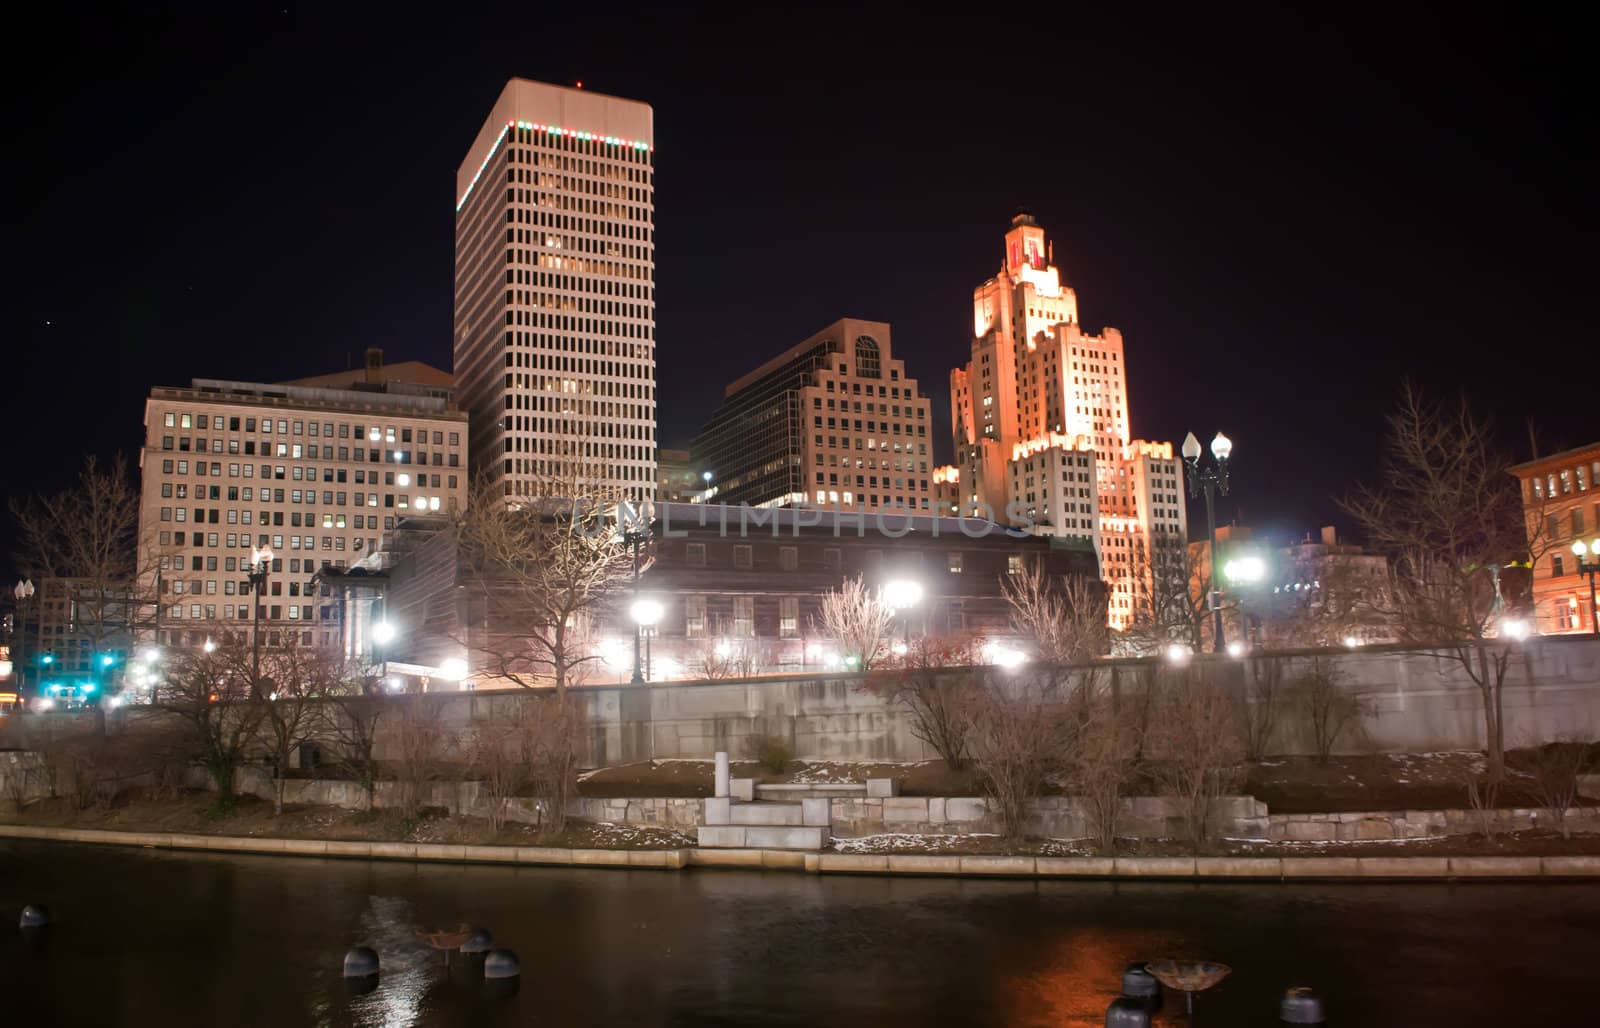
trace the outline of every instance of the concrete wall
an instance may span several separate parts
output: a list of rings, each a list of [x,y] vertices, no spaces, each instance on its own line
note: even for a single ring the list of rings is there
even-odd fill
[[[904,708],[860,688],[860,675],[838,674],[788,678],[624,686],[586,686],[572,691],[586,706],[590,726],[582,762],[588,767],[664,758],[710,759],[719,749],[742,757],[746,738],[757,733],[786,737],[799,759],[847,761],[916,761],[936,756],[913,732]],[[1341,670],[1345,687],[1360,700],[1366,714],[1336,747],[1343,752],[1393,752],[1483,748],[1481,694],[1456,661],[1441,653],[1371,648],[1320,655]],[[1600,643],[1586,637],[1535,638],[1520,646],[1509,673],[1504,699],[1507,745],[1516,746],[1570,736],[1600,739]],[[1149,662],[1105,661],[1099,680],[1128,695],[1155,673],[1158,681],[1199,669],[1221,676],[1242,694],[1249,669],[1245,663],[1207,656],[1180,670]],[[433,705],[457,734],[509,704],[529,700],[527,693],[498,691],[394,696],[395,707],[410,703]],[[1273,753],[1310,753],[1308,733],[1297,728],[1294,710],[1285,707]],[[392,758],[396,711],[380,725],[378,757]],[[1283,663],[1285,684],[1313,655],[1291,654],[1265,658]],[[1005,680],[1024,685],[1032,675],[1025,669]],[[53,715],[28,715],[23,721],[52,723]],[[107,719],[115,725],[131,713],[119,710]]]
[[[745,738],[757,733],[786,737],[800,759],[852,761],[915,761],[937,756],[913,734],[904,709],[860,688],[858,675],[820,675],[794,678],[624,686],[594,686],[573,690],[587,705],[591,729],[586,764],[593,766],[663,758],[710,758],[720,749],[742,757]],[[1343,685],[1360,700],[1366,715],[1340,740],[1341,752],[1396,752],[1483,748],[1482,695],[1457,662],[1445,653],[1373,648],[1320,655],[1343,672]],[[1513,660],[1504,694],[1507,745],[1518,746],[1574,735],[1600,739],[1600,641],[1567,637],[1529,640]],[[459,726],[487,712],[488,694],[462,693],[423,698],[444,705],[446,718]],[[1293,707],[1285,705],[1274,753],[1310,753],[1312,744]],[[1151,663],[1107,662],[1102,684],[1115,675],[1120,691],[1134,690]],[[1240,662],[1208,657],[1193,661],[1191,667],[1209,669],[1229,680],[1242,694],[1247,668]],[[1312,655],[1292,654],[1267,658],[1283,662],[1285,684]],[[1026,671],[1012,680],[1027,681]]]

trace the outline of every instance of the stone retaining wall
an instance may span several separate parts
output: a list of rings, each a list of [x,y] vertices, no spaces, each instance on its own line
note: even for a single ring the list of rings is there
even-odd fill
[[[1471,810],[1451,809],[1311,814],[1274,814],[1269,817],[1269,839],[1275,842],[1341,842],[1420,839],[1479,834],[1485,824],[1479,813]],[[1536,828],[1554,828],[1547,811],[1517,808],[1490,812],[1488,820],[1494,832],[1525,831]],[[1600,833],[1600,808],[1572,808],[1565,813],[1570,831],[1580,834]]]
[[[691,866],[826,873],[1034,878],[1086,878],[1310,880],[1345,879],[1400,880],[1591,879],[1600,878],[1600,856],[1525,857],[1085,858],[921,855],[860,855],[748,849],[609,850],[412,843],[352,842],[86,830],[0,824],[0,838],[322,858],[392,859],[422,862],[485,863],[678,870]]]
[[[849,838],[888,833],[939,835],[997,834],[1002,830],[983,797],[854,797],[831,799],[834,837]],[[1179,802],[1169,797],[1130,797],[1122,799],[1118,835],[1126,838],[1157,839],[1180,837],[1184,832]],[[1071,797],[1040,797],[1029,804],[1030,814],[1025,833],[1045,838],[1080,839],[1091,835],[1081,800]],[[1268,826],[1267,806],[1248,796],[1219,798],[1214,807],[1215,828],[1226,838],[1267,839]]]

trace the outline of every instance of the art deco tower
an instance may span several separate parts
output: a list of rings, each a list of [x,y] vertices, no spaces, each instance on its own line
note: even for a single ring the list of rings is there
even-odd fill
[[[1092,336],[1081,329],[1076,292],[1062,281],[1044,231],[1030,214],[1019,213],[1005,235],[1005,259],[997,274],[974,289],[971,361],[950,375],[956,466],[940,470],[959,506],[985,505],[1003,520],[1029,520],[1035,532],[1093,544],[1109,589],[1109,618],[1112,628],[1126,628],[1149,606],[1156,548],[1180,552],[1186,541],[1182,473],[1171,444],[1131,440],[1123,339],[1114,327]],[[1017,518],[1005,517],[1008,504]]]
[[[471,469],[501,484],[507,496],[530,495],[554,487],[642,498],[654,495],[656,431],[652,108],[643,103],[514,78],[507,84],[457,172],[454,346],[457,403],[470,415]]]

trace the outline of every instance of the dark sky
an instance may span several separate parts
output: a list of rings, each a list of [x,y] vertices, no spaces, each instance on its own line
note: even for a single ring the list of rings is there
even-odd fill
[[[597,4],[592,22],[566,22],[534,4],[475,15],[466,4],[436,7],[430,20],[402,21],[388,7],[336,22],[297,8],[223,21],[206,12],[111,14],[84,11],[13,34],[5,102],[9,178],[4,496],[64,486],[86,452],[134,451],[147,387],[203,376],[271,380],[342,369],[368,346],[450,367],[454,172],[506,78],[517,74],[644,100],[655,106],[660,427],[663,445],[686,445],[732,378],[840,316],[891,321],[895,349],[934,398],[940,448],[948,450],[948,373],[968,352],[971,288],[997,269],[1007,219],[1024,204],[1047,226],[1087,327],[1118,326],[1126,337],[1134,434],[1163,440],[1224,429],[1236,440],[1235,486],[1222,514],[1298,535],[1336,516],[1333,498],[1374,468],[1383,415],[1404,375],[1472,398],[1504,421],[1506,444],[1525,456],[1531,414],[1544,450],[1593,440],[1595,139],[1580,36],[1554,19],[1483,13],[1409,23],[1384,12],[1338,22],[1269,8],[1232,21],[1209,4],[1198,21],[1145,12],[1134,24],[1101,23],[1103,5],[973,8],[965,21],[940,24],[923,13],[872,25],[856,7],[814,18],[799,6],[649,16]]]

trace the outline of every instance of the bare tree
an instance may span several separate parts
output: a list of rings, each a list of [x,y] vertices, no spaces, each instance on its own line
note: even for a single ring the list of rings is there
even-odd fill
[[[751,641],[731,637],[728,618],[716,616],[711,619],[708,634],[698,640],[694,654],[694,664],[706,680],[749,677],[757,673],[761,665],[760,657]]]
[[[1089,827],[1102,853],[1114,853],[1123,796],[1138,774],[1139,727],[1134,708],[1118,706],[1107,697],[1092,699],[1086,716],[1078,726],[1067,768],[1067,780],[1074,793],[1081,797]]]
[[[568,806],[577,789],[577,774],[582,753],[580,745],[587,726],[585,711],[580,701],[571,696],[554,696],[530,697],[524,708],[524,735],[530,774],[539,803],[541,828],[548,834],[560,834],[566,827]]]
[[[1514,646],[1501,632],[1506,608],[1500,590],[1499,570],[1516,560],[1537,559],[1547,546],[1542,517],[1530,517],[1527,524],[1508,456],[1496,445],[1490,421],[1477,415],[1464,399],[1453,409],[1430,399],[1408,383],[1397,411],[1388,418],[1389,431],[1379,483],[1362,487],[1341,503],[1375,548],[1389,557],[1391,573],[1387,587],[1372,600],[1403,642],[1437,651],[1460,666],[1480,691],[1490,778],[1497,782],[1504,776],[1504,686]]]
[[[70,607],[74,630],[85,638],[94,654],[129,647],[147,609],[153,610],[157,599],[154,569],[141,569],[138,562],[142,551],[150,562],[159,559],[153,547],[140,547],[139,531],[140,494],[120,454],[106,467],[93,456],[87,457],[76,484],[54,495],[11,502],[19,570],[40,582],[40,603],[49,592]]]
[[[1045,572],[1042,561],[1032,559],[1018,573],[1002,576],[1002,588],[1014,630],[1032,643],[1038,659],[1048,664],[1071,664],[1084,662],[1105,653],[1108,645],[1107,615],[1104,595],[1082,576],[1064,576],[1055,580]]]
[[[359,691],[342,691],[332,696],[324,708],[325,721],[322,730],[334,745],[339,755],[338,763],[362,786],[366,796],[366,810],[373,810],[379,765],[375,758],[377,731],[388,705],[382,697]]]
[[[1328,659],[1314,656],[1294,678],[1290,689],[1311,735],[1317,763],[1326,764],[1335,746],[1348,727],[1362,715],[1363,709],[1359,699],[1346,691],[1343,672]]]
[[[399,706],[394,735],[396,754],[395,765],[399,807],[407,818],[415,818],[423,808],[427,785],[440,776],[444,758],[456,740],[443,721],[441,706],[429,697],[419,695],[394,699]]]
[[[1183,537],[1175,532],[1156,532],[1148,540],[1136,539],[1133,569],[1137,580],[1148,584],[1148,590],[1136,597],[1132,623],[1113,640],[1113,650],[1120,656],[1147,656],[1159,654],[1172,644],[1182,644],[1199,653],[1210,629],[1205,597],[1210,588],[1209,565],[1199,547],[1191,548]]]
[[[211,636],[213,642],[201,650],[174,650],[169,657],[166,674],[153,691],[150,715],[172,719],[184,738],[186,749],[205,767],[223,803],[233,798],[235,770],[243,764],[257,736],[263,714],[262,705],[254,699],[250,646],[245,639],[218,626]]]
[[[891,645],[893,631],[894,611],[874,592],[868,588],[861,575],[844,581],[839,589],[831,591],[822,598],[818,616],[822,630],[837,641],[847,661],[853,657],[859,670],[869,671],[879,663]]]
[[[1531,748],[1523,755],[1520,769],[1530,780],[1530,790],[1555,828],[1567,840],[1571,835],[1568,813],[1578,802],[1580,778],[1589,771],[1593,761],[1589,745],[1573,736],[1562,740]]]
[[[281,815],[287,787],[287,776],[297,750],[317,737],[324,726],[324,706],[326,698],[339,691],[349,677],[337,651],[323,650],[299,644],[297,632],[286,635],[286,644],[263,653],[260,688],[256,693],[266,740],[269,744],[274,765],[274,816]]]
[[[1235,786],[1244,752],[1239,736],[1236,717],[1226,692],[1204,670],[1192,668],[1169,688],[1151,725],[1153,762],[1152,771],[1163,793],[1178,799],[1190,843],[1199,850],[1212,840],[1214,802]]]
[[[983,781],[985,792],[1008,840],[1020,840],[1025,834],[1028,802],[1040,795],[1048,778],[1067,767],[1074,724],[1063,704],[1050,696],[1047,690],[1023,685],[990,681],[976,691],[970,738],[974,764]]]
[[[924,638],[914,640],[905,658],[871,671],[861,682],[861,689],[903,704],[911,715],[911,733],[938,753],[952,771],[964,770],[969,758],[968,738],[977,690],[981,689],[980,671],[974,670],[971,641]]]
[[[524,709],[535,701],[518,696],[499,703],[490,697],[485,717],[474,722],[466,733],[465,742],[470,772],[481,781],[488,800],[488,814],[491,825],[496,832],[504,828],[510,801],[531,780],[530,741],[526,734],[530,725]]]
[[[525,688],[553,684],[561,694],[599,657],[592,636],[592,622],[632,573],[632,554],[620,531],[634,516],[632,509],[619,506],[615,497],[582,494],[588,482],[605,476],[574,474],[561,479],[537,482],[536,495],[507,498],[489,478],[479,479],[466,508],[454,520],[476,619],[482,618],[483,634],[472,644],[489,672]]]
[[[1244,666],[1245,680],[1238,699],[1239,727],[1246,758],[1252,761],[1258,761],[1268,754],[1276,734],[1283,701],[1283,663],[1281,659],[1269,656],[1253,656]]]

